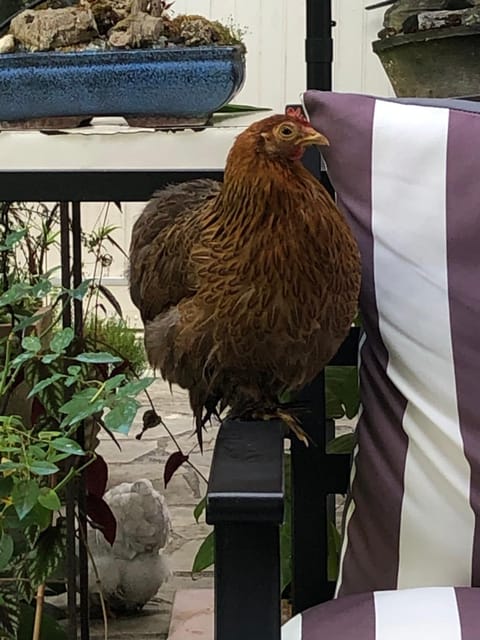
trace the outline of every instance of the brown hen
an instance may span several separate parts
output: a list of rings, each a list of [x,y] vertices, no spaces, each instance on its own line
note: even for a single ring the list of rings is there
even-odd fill
[[[228,156],[223,184],[204,179],[169,187],[156,193],[134,225],[130,253],[130,294],[145,324],[145,343],[149,361],[169,383],[188,389],[200,444],[203,424],[214,414],[218,415],[227,405],[236,417],[285,417],[278,400],[280,393],[299,390],[313,379],[330,360],[348,332],[356,312],[360,281],[359,253],[353,235],[325,188],[304,167],[300,160],[307,145],[328,145],[326,138],[300,119],[278,115],[257,122],[239,135]],[[286,422],[302,437],[293,419]]]

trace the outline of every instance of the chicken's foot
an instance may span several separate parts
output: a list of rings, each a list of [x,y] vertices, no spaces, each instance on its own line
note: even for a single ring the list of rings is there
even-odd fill
[[[295,436],[308,447],[309,445],[309,437],[302,428],[297,418],[283,408],[275,408],[275,409],[263,411],[256,411],[252,413],[252,418],[259,420],[265,420],[265,421],[278,419],[284,422],[290,431],[292,431]]]

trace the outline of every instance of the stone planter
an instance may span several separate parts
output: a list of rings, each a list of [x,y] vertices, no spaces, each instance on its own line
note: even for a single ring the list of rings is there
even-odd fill
[[[78,125],[96,116],[124,116],[130,124],[159,127],[186,126],[204,126],[213,113],[231,100],[243,86],[245,72],[245,57],[241,46],[202,46],[155,49],[92,51],[73,53],[41,52],[0,55],[0,128],[55,128]]]
[[[397,96],[404,97],[465,97],[480,95],[480,26],[460,26],[428,30],[405,35],[397,35],[373,42],[373,50],[379,57]]]

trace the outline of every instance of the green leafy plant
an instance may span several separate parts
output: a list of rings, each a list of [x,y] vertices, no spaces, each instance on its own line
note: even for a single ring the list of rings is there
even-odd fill
[[[118,317],[106,317],[102,318],[94,315],[90,315],[85,322],[83,334],[87,345],[93,349],[105,349],[114,354],[119,354],[121,358],[130,364],[126,372],[127,377],[139,377],[143,375],[147,367],[146,356],[142,340],[137,335],[134,329],[131,328],[126,321]]]
[[[0,295],[0,312],[8,322],[0,342],[0,637],[13,640],[28,632],[26,606],[31,613],[35,594],[43,593],[51,580],[62,581],[66,539],[64,519],[62,515],[66,488],[75,477],[102,462],[95,452],[95,439],[85,438],[85,445],[79,445],[77,434],[80,427],[106,430],[114,439],[116,433],[128,433],[139,406],[137,396],[151,384],[152,378],[138,379],[142,366],[140,351],[125,327],[106,322],[105,341],[94,340],[92,335],[76,336],[70,327],[61,328],[62,311],[75,300],[94,297],[93,310],[99,310],[99,284],[89,279],[72,291],[59,287],[53,279],[55,270],[46,271],[36,252],[43,253],[43,247],[30,245],[31,231],[12,223],[11,211],[0,203],[0,213],[10,213],[9,223],[0,230],[0,261],[2,284]],[[114,538],[114,519],[105,502],[102,511],[98,509],[105,486],[98,493],[93,483],[92,495],[87,496],[87,516],[100,527],[111,543]],[[49,246],[54,237],[42,230],[44,242]],[[93,248],[102,257],[101,247],[108,233]],[[61,638],[62,629],[55,627],[55,637]],[[99,512],[105,513],[106,523],[98,517]],[[105,327],[104,321],[95,321],[95,326]],[[20,403],[13,400],[21,390]],[[125,358],[123,351],[127,345],[130,350]]]

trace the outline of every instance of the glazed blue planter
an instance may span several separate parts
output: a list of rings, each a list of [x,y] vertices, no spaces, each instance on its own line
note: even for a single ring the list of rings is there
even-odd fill
[[[176,47],[160,49],[89,51],[73,53],[40,52],[36,53],[6,54],[0,56],[0,121],[2,125],[40,120],[47,124],[56,119],[80,122],[95,116],[122,116],[132,123],[142,123],[158,126],[205,124],[213,113],[231,100],[243,86],[245,72],[244,54],[240,47],[230,46]]]

